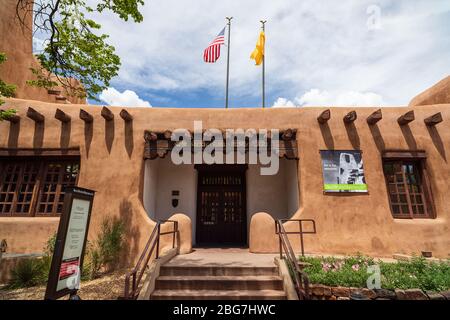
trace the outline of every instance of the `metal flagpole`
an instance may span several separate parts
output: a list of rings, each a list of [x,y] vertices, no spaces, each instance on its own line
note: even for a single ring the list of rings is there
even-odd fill
[[[264,52],[262,60],[262,107],[265,108],[265,42],[264,44],[264,49],[263,47]],[[260,20],[260,21],[262,24],[262,30],[265,34],[265,26],[266,20]]]
[[[231,21],[233,17],[226,17],[226,18],[228,21],[227,26],[228,24],[228,38],[227,43],[228,41],[227,56],[227,66],[226,85],[226,97],[225,108],[228,108],[229,84],[229,66],[230,48],[230,37]]]

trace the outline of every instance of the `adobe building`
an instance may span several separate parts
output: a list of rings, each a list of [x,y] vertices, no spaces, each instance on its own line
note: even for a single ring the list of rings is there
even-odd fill
[[[105,217],[117,217],[126,223],[127,263],[131,264],[140,254],[157,220],[171,219],[179,221],[181,254],[190,252],[193,246],[244,246],[252,253],[278,252],[278,237],[275,232],[275,219],[314,219],[317,233],[305,236],[305,248],[308,253],[327,254],[353,254],[357,252],[372,256],[389,257],[396,253],[412,254],[430,250],[434,257],[447,258],[450,252],[450,206],[448,181],[450,177],[450,76],[415,98],[409,106],[376,107],[334,107],[218,109],[127,108],[61,103],[41,92],[35,95],[25,87],[20,70],[28,70],[32,57],[30,43],[8,46],[13,41],[18,42],[12,33],[4,33],[4,29],[13,30],[7,19],[1,19],[0,32],[8,37],[0,42],[0,50],[8,52],[9,60],[0,70],[6,81],[19,84],[16,98],[7,99],[3,107],[19,110],[16,116],[0,123],[0,240],[6,239],[9,253],[39,253],[48,239],[57,229],[66,186],[76,185],[96,191],[93,207],[89,237],[95,238]],[[279,130],[278,170],[273,175],[263,175],[261,169],[268,165],[249,161],[249,145],[244,163],[222,164],[175,164],[171,155],[174,145],[170,135],[181,128],[193,133],[196,121],[202,121],[202,130],[215,129],[221,132],[231,129]],[[162,237],[162,247],[171,246],[171,235]],[[285,222],[286,230],[296,230],[299,226],[293,222]],[[297,236],[290,239],[296,251],[300,249]]]

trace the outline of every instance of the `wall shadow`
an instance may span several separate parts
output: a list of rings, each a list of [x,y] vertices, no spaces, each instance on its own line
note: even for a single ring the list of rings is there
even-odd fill
[[[60,148],[68,148],[70,144],[71,130],[71,121],[68,122],[62,122],[61,125]]]
[[[43,143],[45,126],[45,122],[35,122],[34,136],[33,139],[33,148],[41,148],[43,147]]]
[[[140,252],[139,248],[139,244],[141,236],[139,229],[139,227],[132,225],[132,218],[135,214],[133,211],[131,202],[127,200],[123,200],[120,205],[119,218],[122,223],[123,223],[125,232],[126,243],[125,247],[122,252],[121,263],[121,267],[125,267],[130,265],[130,263],[133,263],[134,258],[139,256]]]
[[[445,162],[447,162],[445,149],[444,144],[442,140],[440,135],[435,126],[426,126],[429,133],[431,137],[432,141],[434,145]]]
[[[359,150],[360,148],[360,140],[356,127],[353,122],[352,123],[346,124],[345,125],[348,137],[354,149]]]
[[[85,123],[84,130],[85,142],[86,152],[86,156],[88,159],[91,144],[93,137],[93,122],[90,123],[86,122]]]
[[[105,142],[107,147],[108,153],[111,153],[112,147],[114,141],[115,131],[115,124],[114,120],[110,121],[105,121]]]
[[[10,123],[10,128],[8,138],[8,148],[17,148],[18,146],[18,141],[20,130],[20,118],[19,121],[15,123],[11,122]]]
[[[134,147],[133,130],[133,121],[124,121],[124,127],[125,137],[124,135],[125,141],[125,147],[129,158],[131,158]]]
[[[334,140],[329,126],[328,123],[323,123],[325,124],[319,124],[319,125],[324,142],[327,148],[328,149],[333,150],[334,148]]]
[[[402,125],[401,128],[402,133],[404,137],[409,149],[412,150],[417,150],[417,143],[415,139],[409,126],[410,125]]]
[[[385,143],[378,126],[379,125],[375,124],[373,125],[369,125],[369,128],[374,141],[379,153],[383,153],[386,148]]]

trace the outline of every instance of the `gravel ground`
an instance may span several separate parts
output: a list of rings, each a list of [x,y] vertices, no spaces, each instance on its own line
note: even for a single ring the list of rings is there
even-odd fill
[[[106,275],[94,280],[82,282],[80,290],[78,292],[79,296],[84,300],[114,300],[123,294],[125,277],[126,271],[122,270]],[[0,300],[43,300],[46,287],[44,286],[36,286],[38,287],[23,288],[11,290],[0,288]],[[66,297],[61,299],[67,299]]]

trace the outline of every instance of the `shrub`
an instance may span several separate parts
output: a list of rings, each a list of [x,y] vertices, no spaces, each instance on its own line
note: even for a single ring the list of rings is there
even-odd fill
[[[109,271],[113,270],[117,267],[119,260],[121,251],[123,247],[124,241],[124,226],[123,222],[117,219],[111,219],[106,218],[102,224],[102,229],[100,234],[97,240],[97,247],[92,250],[96,253],[101,264],[104,267]]]
[[[124,246],[124,232],[125,230],[123,222],[115,218],[113,219],[105,218],[102,223],[101,232],[93,245],[89,244],[88,243],[86,252],[82,275],[83,279],[93,279],[99,276],[102,269],[107,272],[115,270],[119,263],[120,254]]]
[[[37,259],[29,258],[31,259],[26,259],[20,260],[12,271],[12,277],[9,283],[8,287],[11,288],[32,287],[42,283],[42,263]]]

